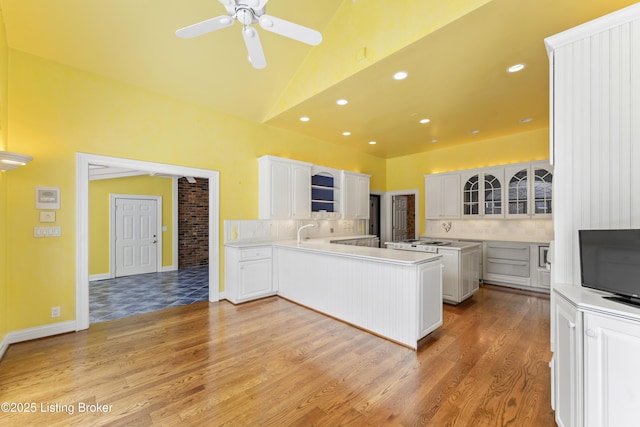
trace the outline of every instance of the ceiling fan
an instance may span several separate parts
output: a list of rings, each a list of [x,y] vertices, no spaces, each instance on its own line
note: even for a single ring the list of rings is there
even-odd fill
[[[265,30],[314,46],[320,44],[322,37],[321,33],[315,30],[266,14],[265,7],[269,0],[218,0],[226,9],[229,15],[224,15],[205,20],[177,30],[176,35],[182,38],[191,38],[231,26],[236,19],[243,27],[242,31],[250,62],[256,70],[266,68],[266,60],[258,33],[251,25],[257,23]]]

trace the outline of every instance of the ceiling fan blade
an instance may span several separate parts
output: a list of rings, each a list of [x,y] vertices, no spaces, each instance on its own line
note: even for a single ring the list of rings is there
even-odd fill
[[[322,36],[320,32],[270,15],[264,14],[259,18],[259,22],[262,28],[268,31],[296,40],[313,46],[320,44],[322,40]]]
[[[266,67],[266,60],[262,46],[260,40],[258,33],[253,27],[249,26],[245,26],[242,30],[249,57],[249,60],[255,69],[262,69]]]
[[[234,22],[233,18],[227,15],[224,15],[216,17],[176,30],[176,36],[183,38],[192,38],[198,36],[224,28],[231,26]]]

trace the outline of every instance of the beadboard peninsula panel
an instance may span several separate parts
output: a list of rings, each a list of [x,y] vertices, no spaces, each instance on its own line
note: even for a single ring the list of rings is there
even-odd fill
[[[303,251],[281,247],[274,247],[274,280],[277,284],[279,296],[326,314],[391,340],[415,349],[419,339],[442,325],[441,260],[436,260],[420,264],[397,264]]]

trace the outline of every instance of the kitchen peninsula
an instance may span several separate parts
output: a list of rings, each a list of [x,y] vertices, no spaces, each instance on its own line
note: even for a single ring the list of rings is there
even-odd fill
[[[372,247],[332,244],[322,239],[299,242],[292,241],[279,241],[257,245],[246,244],[226,246],[229,251],[246,251],[250,254],[271,252],[271,268],[263,272],[271,274],[272,283],[271,292],[289,300],[410,348],[417,349],[418,341],[442,325],[442,266],[441,255],[395,251]],[[227,293],[232,294],[242,285],[241,275],[228,274],[225,284]],[[269,280],[263,275],[252,275],[257,280]],[[227,272],[234,268],[228,265]],[[241,255],[238,259],[247,259]]]

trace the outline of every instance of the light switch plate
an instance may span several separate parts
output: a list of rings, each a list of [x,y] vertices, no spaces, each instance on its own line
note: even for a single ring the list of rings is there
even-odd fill
[[[40,211],[40,222],[43,223],[50,223],[55,222],[56,217],[55,212],[51,211]]]

